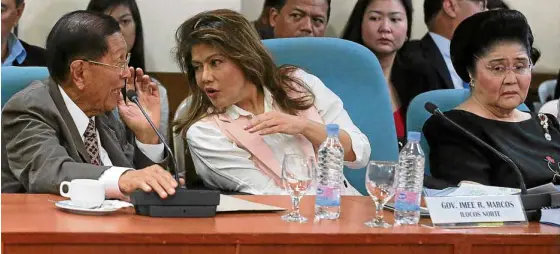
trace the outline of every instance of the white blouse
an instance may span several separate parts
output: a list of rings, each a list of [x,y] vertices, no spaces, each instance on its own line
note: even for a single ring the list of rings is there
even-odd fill
[[[208,121],[198,121],[190,127],[186,133],[186,137],[197,174],[208,186],[219,189],[249,193],[258,195],[269,194],[286,194],[284,189],[276,185],[273,179],[261,172],[250,158],[251,154],[247,151],[239,147],[225,136],[218,127]],[[346,167],[358,169],[365,167],[369,159],[371,151],[368,139],[353,123],[348,114],[344,109],[341,99],[323,84],[317,77],[302,70],[296,70],[293,75],[306,83],[315,96],[315,106],[325,124],[336,123],[349,134],[352,142],[352,148],[356,156],[356,160],[352,162],[343,162]],[[305,155],[299,143],[294,136],[283,134],[271,134],[263,137],[265,143],[270,146],[278,161],[282,162],[285,153]],[[233,105],[226,109],[225,113],[234,120],[241,116],[254,116],[253,114]],[[273,98],[270,92],[264,88],[264,111],[269,112],[273,110]],[[360,195],[350,184],[344,194]]]

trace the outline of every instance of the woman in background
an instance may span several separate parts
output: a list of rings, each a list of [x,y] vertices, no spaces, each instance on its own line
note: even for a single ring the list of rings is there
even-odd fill
[[[182,70],[188,78],[192,101],[188,110],[178,121],[178,128],[186,138],[197,173],[207,186],[221,190],[242,192],[254,194],[285,194],[281,182],[281,164],[284,154],[295,154],[315,157],[315,152],[327,136],[325,124],[334,123],[340,125],[339,138],[344,150],[344,165],[350,168],[363,168],[368,162],[371,150],[367,137],[353,124],[340,99],[316,77],[298,68],[287,66],[277,67],[262,43],[255,29],[241,14],[230,10],[216,10],[200,13],[184,22],[177,31],[176,38],[177,43],[176,58]],[[347,181],[341,194],[360,194]]]
[[[356,4],[351,14],[344,30],[342,38],[348,40],[361,44],[370,49],[375,55],[379,61],[388,85],[389,94],[391,98],[393,113],[397,135],[401,145],[406,137],[405,124],[406,110],[410,101],[417,93],[412,93],[408,91],[403,92],[399,91],[399,87],[406,87],[405,83],[393,69],[393,65],[395,61],[401,61],[396,59],[397,53],[410,38],[411,30],[413,9],[411,0],[359,0]],[[413,88],[405,88],[404,90],[410,90]]]
[[[123,35],[128,47],[128,51],[131,55],[129,65],[133,67],[145,70],[144,43],[142,22],[141,21],[140,13],[135,0],[90,0],[86,10],[101,12],[114,17],[119,23]],[[169,106],[168,102],[167,91],[163,85],[158,81],[153,78],[151,79],[158,85],[161,103],[160,131],[167,140],[168,136],[169,120]]]
[[[516,108],[525,101],[531,82],[531,70],[541,54],[532,46],[534,38],[526,19],[521,12],[510,10],[496,10],[476,14],[464,20],[455,31],[451,43],[451,57],[454,68],[463,81],[470,83],[471,94],[469,98],[454,109],[444,113],[448,117],[494,148],[510,158],[519,167],[527,189],[548,183],[560,184],[560,127],[555,116],[521,111]],[[424,125],[423,131],[430,148],[430,164],[432,177],[446,181],[451,185],[456,185],[462,181],[471,181],[486,185],[519,188],[520,184],[514,171],[505,161],[461,131],[432,116]]]

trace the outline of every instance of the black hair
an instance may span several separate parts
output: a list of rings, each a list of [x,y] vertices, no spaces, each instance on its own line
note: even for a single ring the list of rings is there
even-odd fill
[[[121,31],[118,22],[110,16],[101,13],[81,10],[63,15],[56,23],[48,35],[46,43],[46,53],[47,67],[52,78],[56,82],[60,84],[67,79],[72,61],[80,59],[100,60],[108,51],[108,46],[107,37]]]
[[[363,17],[365,13],[366,9],[371,2],[376,0],[359,0],[354,7],[353,10],[343,31],[342,39],[348,40],[364,45],[362,37],[362,25]],[[407,19],[407,34],[408,40],[411,36],[413,13],[413,6],[411,0],[399,0],[404,7]]]
[[[267,7],[276,7],[282,3],[279,2],[286,2],[282,0],[265,0],[264,5],[262,6]],[[282,5],[283,7],[283,4]]]
[[[443,1],[445,0],[424,0],[424,6],[423,4],[424,14],[424,22],[428,27],[431,22],[443,8]],[[468,0],[471,1],[486,2],[486,6],[488,1],[489,0]]]
[[[15,0],[15,4],[17,8],[18,7],[25,2],[23,1],[25,0]]]
[[[500,0],[487,0],[487,9],[492,10],[498,9],[502,9],[509,10],[510,8],[504,1]]]
[[[86,10],[100,12],[104,13],[106,11],[121,5],[129,8],[134,21],[136,26],[135,36],[135,40],[134,44],[131,48],[130,54],[131,53],[129,65],[138,68],[145,70],[144,38],[143,37],[143,28],[139,10],[137,4],[135,0],[90,0]]]
[[[281,10],[285,5],[287,0],[272,0],[269,6],[273,8],[274,8],[280,12]],[[331,0],[324,0],[326,1],[328,5],[327,14],[327,20],[331,19],[330,18],[331,6]]]
[[[540,52],[533,47],[534,38],[530,27],[525,17],[521,12],[514,10],[493,10],[484,12],[478,13],[464,20],[456,29],[451,41],[450,52],[453,65],[461,79],[466,82],[470,81],[469,71],[474,71],[475,57],[480,57],[486,54],[496,44],[502,42],[517,42],[524,46],[533,64],[537,62],[540,56]]]
[[[424,9],[424,21],[426,25],[430,25],[429,24],[435,17],[443,7],[443,0],[424,0],[423,11]]]

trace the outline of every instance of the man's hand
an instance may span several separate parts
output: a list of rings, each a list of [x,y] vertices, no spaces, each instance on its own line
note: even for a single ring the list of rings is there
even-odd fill
[[[129,170],[122,174],[118,182],[120,190],[125,194],[129,194],[138,189],[141,189],[146,192],[151,192],[152,190],[158,193],[161,198],[165,198],[169,195],[175,194],[175,189],[178,185],[178,184],[172,175],[160,166],[155,164],[140,170]]]
[[[161,108],[159,91],[157,86],[148,75],[144,75],[143,69],[137,68],[135,71],[131,66],[130,68],[131,73],[136,72],[136,78],[134,81],[133,74],[127,81],[127,90],[136,90],[139,102],[146,111],[148,115],[154,123],[155,127],[159,129],[160,117],[160,108]],[[119,100],[118,107],[120,115],[124,122],[134,133],[139,142],[146,144],[158,144],[159,140],[157,135],[152,128],[137,105],[132,102],[125,102],[124,98]]]

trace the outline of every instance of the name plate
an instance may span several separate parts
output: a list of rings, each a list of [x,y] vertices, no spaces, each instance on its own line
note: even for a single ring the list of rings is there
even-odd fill
[[[426,202],[432,222],[434,226],[447,227],[480,226],[500,226],[504,224],[526,224],[527,220],[521,200],[519,195],[508,195],[506,196],[474,196],[452,197],[425,197]]]

